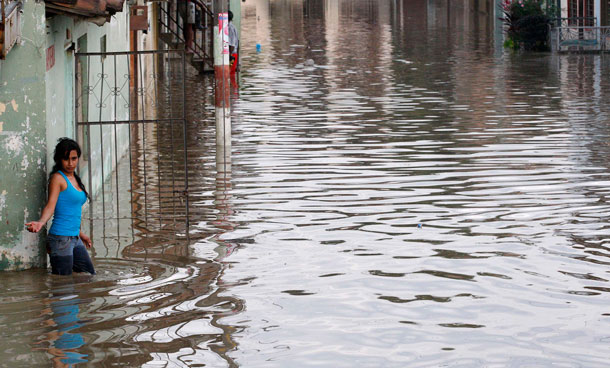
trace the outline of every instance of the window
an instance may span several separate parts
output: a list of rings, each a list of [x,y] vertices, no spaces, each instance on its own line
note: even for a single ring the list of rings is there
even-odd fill
[[[105,35],[100,38],[100,53],[106,53],[107,51],[107,44],[106,39],[107,41],[106,35]],[[105,60],[106,56],[107,55],[102,55],[101,58],[102,63]]]
[[[570,25],[581,26],[595,26],[596,24],[594,10],[594,0],[569,0],[568,7],[568,17],[571,18]]]

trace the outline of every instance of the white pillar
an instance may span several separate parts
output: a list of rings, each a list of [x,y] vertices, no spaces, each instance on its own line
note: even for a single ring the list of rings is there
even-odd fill
[[[601,0],[594,0],[594,15],[596,18],[596,26],[600,26],[601,24]]]
[[[219,9],[218,17],[218,21],[214,31],[215,39],[214,49],[215,89],[215,107],[216,137],[217,147],[222,146],[224,151],[230,152],[231,146],[230,88],[229,42],[228,29],[228,13]],[[221,157],[221,162],[224,162]]]

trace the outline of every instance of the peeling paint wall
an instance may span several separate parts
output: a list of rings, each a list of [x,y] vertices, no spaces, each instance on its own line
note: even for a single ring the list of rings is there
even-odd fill
[[[25,230],[25,222],[38,219],[46,197],[46,152],[45,69],[45,15],[44,2],[25,1],[21,20],[21,39],[4,60],[0,61],[0,270],[14,270],[46,266],[46,252],[44,252],[44,235],[32,234]]]

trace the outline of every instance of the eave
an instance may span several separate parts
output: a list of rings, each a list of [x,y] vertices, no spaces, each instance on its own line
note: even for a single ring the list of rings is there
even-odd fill
[[[45,0],[46,10],[48,15],[58,14],[61,15],[75,16],[95,23],[101,25],[110,20],[110,17],[123,9],[124,0],[55,0],[53,1]]]

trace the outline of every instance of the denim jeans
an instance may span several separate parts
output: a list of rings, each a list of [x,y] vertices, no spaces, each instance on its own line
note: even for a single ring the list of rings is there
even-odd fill
[[[77,236],[64,236],[49,234],[47,236],[47,245],[50,252],[50,260],[53,274],[64,275],[70,275],[74,272],[88,272],[95,275],[94,267],[87,251],[81,239]]]

